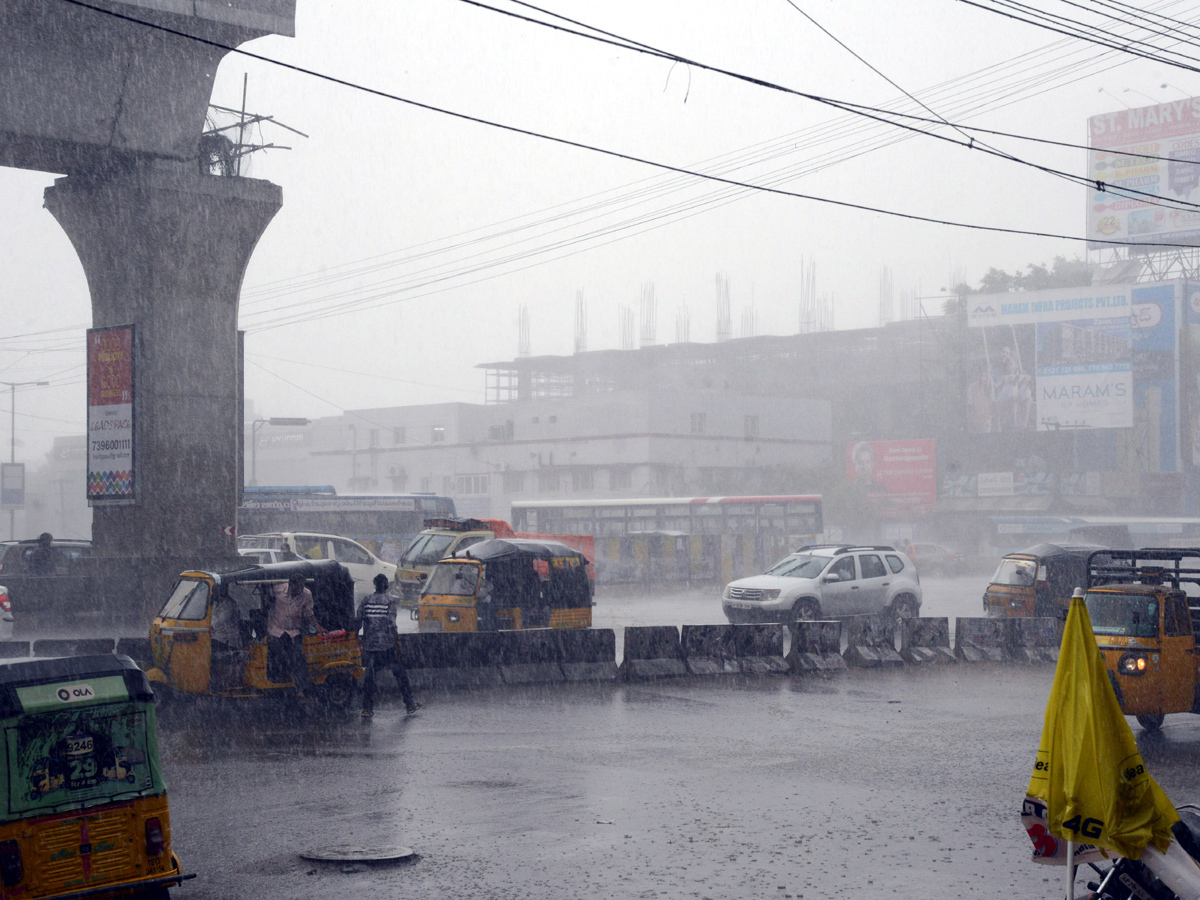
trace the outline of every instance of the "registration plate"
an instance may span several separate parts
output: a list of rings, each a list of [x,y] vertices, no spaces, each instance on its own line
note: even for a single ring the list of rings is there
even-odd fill
[[[755,607],[753,604],[745,602],[733,601],[726,601],[728,607],[739,609],[754,609]]]

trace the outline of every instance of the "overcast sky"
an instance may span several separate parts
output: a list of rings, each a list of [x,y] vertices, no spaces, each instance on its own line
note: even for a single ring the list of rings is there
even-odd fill
[[[1084,253],[1082,244],[928,224],[707,182],[454,118],[231,53],[221,65],[212,102],[239,106],[244,72],[249,74],[249,108],[309,134],[307,139],[266,126],[261,137],[294,149],[256,154],[248,174],[283,185],[284,206],[261,239],[246,275],[241,308],[247,355],[246,397],[260,415],[317,417],[353,408],[485,399],[481,363],[512,358],[518,350],[518,310],[528,306],[533,355],[572,352],[577,292],[587,300],[587,349],[617,347],[619,307],[636,309],[644,284],[656,288],[658,343],[673,342],[678,310],[688,309],[692,341],[715,339],[717,272],[729,276],[734,334],[752,304],[759,334],[791,334],[799,330],[801,272],[815,265],[818,294],[832,297],[838,330],[877,325],[880,270],[890,268],[897,295],[935,296],[957,277],[975,284],[990,265],[1006,269]],[[412,100],[674,166],[842,201],[954,221],[1072,235],[1083,234],[1086,192],[1060,178],[836,111],[809,100],[523,22],[455,0],[357,0],[352,18],[342,3],[297,0],[296,37],[255,40],[244,49]],[[952,0],[796,0],[796,5],[869,64],[950,121],[1084,144],[1087,116],[1200,93],[1195,74],[1072,41]],[[0,341],[0,379],[53,383],[17,394],[18,459],[37,461],[55,435],[82,433],[85,419],[83,332],[91,320],[83,272],[63,232],[41,204],[52,176],[4,168],[0,173],[0,250],[6,330]],[[742,3],[546,0],[553,12],[689,59],[836,99],[923,112],[785,0]],[[1085,152],[997,138],[992,143],[1024,159],[1083,174]],[[1199,15],[1198,4],[1160,0],[1153,7],[1183,19]],[[8,397],[0,431],[7,443]],[[538,14],[495,0],[504,10]]]

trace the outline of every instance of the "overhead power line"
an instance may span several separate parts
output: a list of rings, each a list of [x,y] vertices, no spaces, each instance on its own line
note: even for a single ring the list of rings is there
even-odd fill
[[[987,232],[1050,238],[1115,246],[1140,246],[1139,242],[1087,238],[1082,236],[965,222],[911,213],[746,182],[705,173],[615,150],[492,120],[422,102],[241,49],[235,46],[196,36],[77,0],[60,0],[66,3],[209,45],[347,87],[418,108],[505,131],[603,155],[608,157],[763,193],[822,203],[836,207],[890,216],[907,220]],[[837,107],[837,102],[785,88],[788,92]],[[771,83],[756,78],[729,73],[752,83],[775,88]],[[492,9],[474,0],[459,0],[465,3]],[[1158,245],[1169,247],[1189,247],[1193,245],[1164,243]],[[930,135],[956,143],[951,137]],[[560,28],[550,23],[541,23],[553,28]],[[680,56],[676,61],[690,62]],[[857,111],[843,106],[846,111]],[[640,49],[626,44],[631,49]]]

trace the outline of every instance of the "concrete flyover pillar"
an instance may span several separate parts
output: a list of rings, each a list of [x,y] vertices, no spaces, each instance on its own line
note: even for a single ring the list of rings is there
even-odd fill
[[[242,376],[237,325],[238,291],[252,250],[283,201],[280,187],[262,180],[201,175],[195,164],[160,161],[129,165],[102,175],[61,177],[45,193],[45,205],[68,234],[83,265],[91,292],[94,326],[136,324],[134,444],[137,504],[94,508],[93,538],[105,614],[141,629],[159,607],[180,571],[236,556],[236,539],[221,529],[235,524],[241,473],[241,414]]]

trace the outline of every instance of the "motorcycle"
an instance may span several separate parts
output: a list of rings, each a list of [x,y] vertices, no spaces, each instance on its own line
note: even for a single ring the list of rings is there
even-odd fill
[[[1139,861],[1119,857],[1106,871],[1093,864],[1089,865],[1101,875],[1100,881],[1087,883],[1089,893],[1079,900],[1191,900],[1200,896],[1200,806],[1182,806],[1177,809],[1181,819],[1172,829],[1175,839],[1165,854],[1148,847]]]

